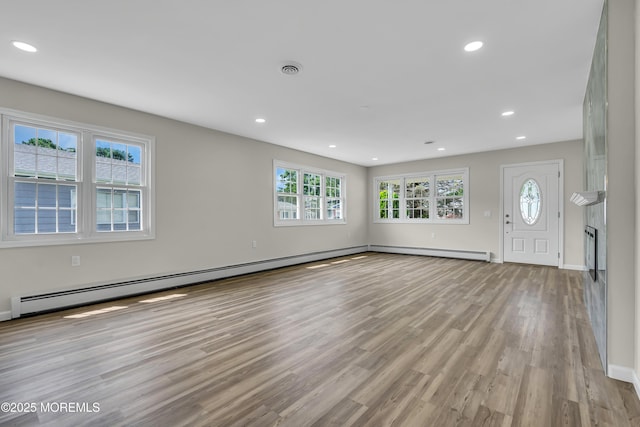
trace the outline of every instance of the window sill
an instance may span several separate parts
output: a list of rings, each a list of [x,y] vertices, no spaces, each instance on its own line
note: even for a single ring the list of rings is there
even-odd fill
[[[107,236],[103,236],[79,237],[66,237],[56,236],[54,238],[47,236],[39,240],[18,238],[0,241],[0,249],[5,248],[30,247],[70,245],[106,243],[151,240],[155,240],[155,233],[142,233],[119,233]]]
[[[386,220],[377,219],[372,222],[375,224],[412,224],[451,225],[469,225],[469,220],[464,219],[456,220],[408,220],[404,219]]]
[[[279,227],[312,226],[320,226],[341,225],[346,225],[348,221],[344,220],[340,220],[330,221],[325,220],[321,221],[295,221],[280,221],[274,223],[274,227]]]

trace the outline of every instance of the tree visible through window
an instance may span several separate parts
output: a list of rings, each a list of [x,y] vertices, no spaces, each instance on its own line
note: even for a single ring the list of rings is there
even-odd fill
[[[101,232],[108,231],[137,231],[141,229],[142,192],[139,188],[142,181],[141,177],[142,167],[141,163],[142,147],[136,144],[130,144],[102,139],[96,139],[96,181],[100,184],[96,188],[97,203],[96,201],[97,231]]]
[[[400,217],[400,190],[401,180],[390,180],[388,181],[381,181],[379,184],[379,218],[386,219],[392,218],[396,219]]]
[[[110,137],[108,132],[94,129],[86,125],[62,123],[52,119],[12,112],[12,114],[2,114],[2,127],[7,129],[1,142],[10,159],[6,164],[0,164],[2,183],[11,190],[2,195],[7,211],[0,215],[2,234],[0,246],[17,245],[21,242],[36,242],[51,243],[89,239],[99,240],[96,233],[113,232],[130,232],[143,233],[134,238],[145,238],[152,235],[149,173],[148,159],[152,140],[120,134],[116,137]]]
[[[468,169],[462,170],[426,173],[418,175],[397,176],[389,178],[381,177],[374,180],[376,190],[375,210],[375,222],[405,222],[468,223],[468,195],[465,190],[467,187]]]
[[[321,214],[321,184],[322,180],[320,174],[304,173],[303,196],[304,194],[304,216],[306,220],[317,220],[322,219]]]
[[[16,123],[12,128],[13,150],[13,231],[16,235],[33,234],[76,233],[76,199],[79,181],[77,174],[77,154],[79,134],[72,132],[65,132],[47,128]]]
[[[328,176],[325,178],[326,200],[326,218],[332,220],[337,220],[342,219],[342,178]]]
[[[299,216],[298,211],[298,171],[291,169],[278,168],[276,174],[277,209],[279,220],[291,220],[298,219]]]
[[[275,161],[274,165],[275,175],[275,225],[291,225],[320,224],[340,222],[344,222],[344,176],[324,171],[312,171],[305,167],[286,164]]]
[[[406,182],[405,191],[406,208],[407,218],[415,219],[413,218],[428,219],[430,216],[430,190],[431,184],[429,179],[425,178],[407,178]]]
[[[440,219],[462,219],[464,212],[464,188],[463,175],[457,174],[446,176],[436,176],[437,206],[437,217]]]

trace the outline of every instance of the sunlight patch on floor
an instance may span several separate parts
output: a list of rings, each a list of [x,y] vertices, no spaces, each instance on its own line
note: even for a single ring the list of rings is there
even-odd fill
[[[91,316],[110,312],[125,309],[129,307],[127,306],[111,306],[113,307],[109,307],[102,309],[89,311],[72,315],[64,316],[64,318],[72,319],[76,319],[83,318]]]
[[[144,300],[138,301],[141,303],[150,303],[169,300],[186,296],[188,294],[170,294],[172,295],[168,295],[160,297],[152,298]]]
[[[306,267],[308,269],[315,269],[329,266],[331,264],[317,264],[319,265],[315,265]]]

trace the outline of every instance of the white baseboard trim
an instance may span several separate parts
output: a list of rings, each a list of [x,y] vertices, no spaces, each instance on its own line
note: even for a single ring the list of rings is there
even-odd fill
[[[11,311],[4,311],[0,312],[0,321],[4,321],[11,320]]]
[[[586,270],[585,266],[581,265],[577,265],[565,264],[560,267],[562,269],[581,271],[586,271]]]
[[[1,320],[7,320],[25,315],[51,311],[142,294],[242,275],[337,257],[367,252],[368,246],[352,247],[311,253],[234,265],[220,267],[197,271],[172,274],[153,277],[143,277],[116,283],[91,284],[85,287],[36,295],[15,296],[11,298],[12,310],[6,318]]]
[[[635,371],[633,373],[633,383],[636,394],[640,400],[640,379]]]
[[[503,264],[503,260],[500,258],[491,258],[491,263]]]
[[[414,255],[418,255],[451,258],[475,260],[490,262],[490,251],[484,251],[456,250],[446,249],[411,247],[390,246],[382,245],[369,245],[369,251],[375,252]]]
[[[609,364],[607,368],[607,376],[613,379],[633,384],[635,389],[638,396],[640,399],[640,380],[637,375],[634,369],[622,366],[617,365]]]
[[[618,365],[608,364],[607,371],[607,375],[611,378],[625,382],[632,383],[633,381],[634,371],[630,368]]]
[[[636,391],[636,397],[637,395],[639,400],[640,398],[640,378],[638,378],[638,373],[637,375],[635,371],[633,373],[633,387]]]

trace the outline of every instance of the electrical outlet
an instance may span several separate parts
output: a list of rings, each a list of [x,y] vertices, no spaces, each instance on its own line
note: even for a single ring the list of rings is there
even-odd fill
[[[257,242],[258,241],[254,240],[252,242],[252,248],[257,248]]]
[[[71,256],[71,266],[76,267],[76,266],[80,266],[81,262],[80,260],[80,256]]]

